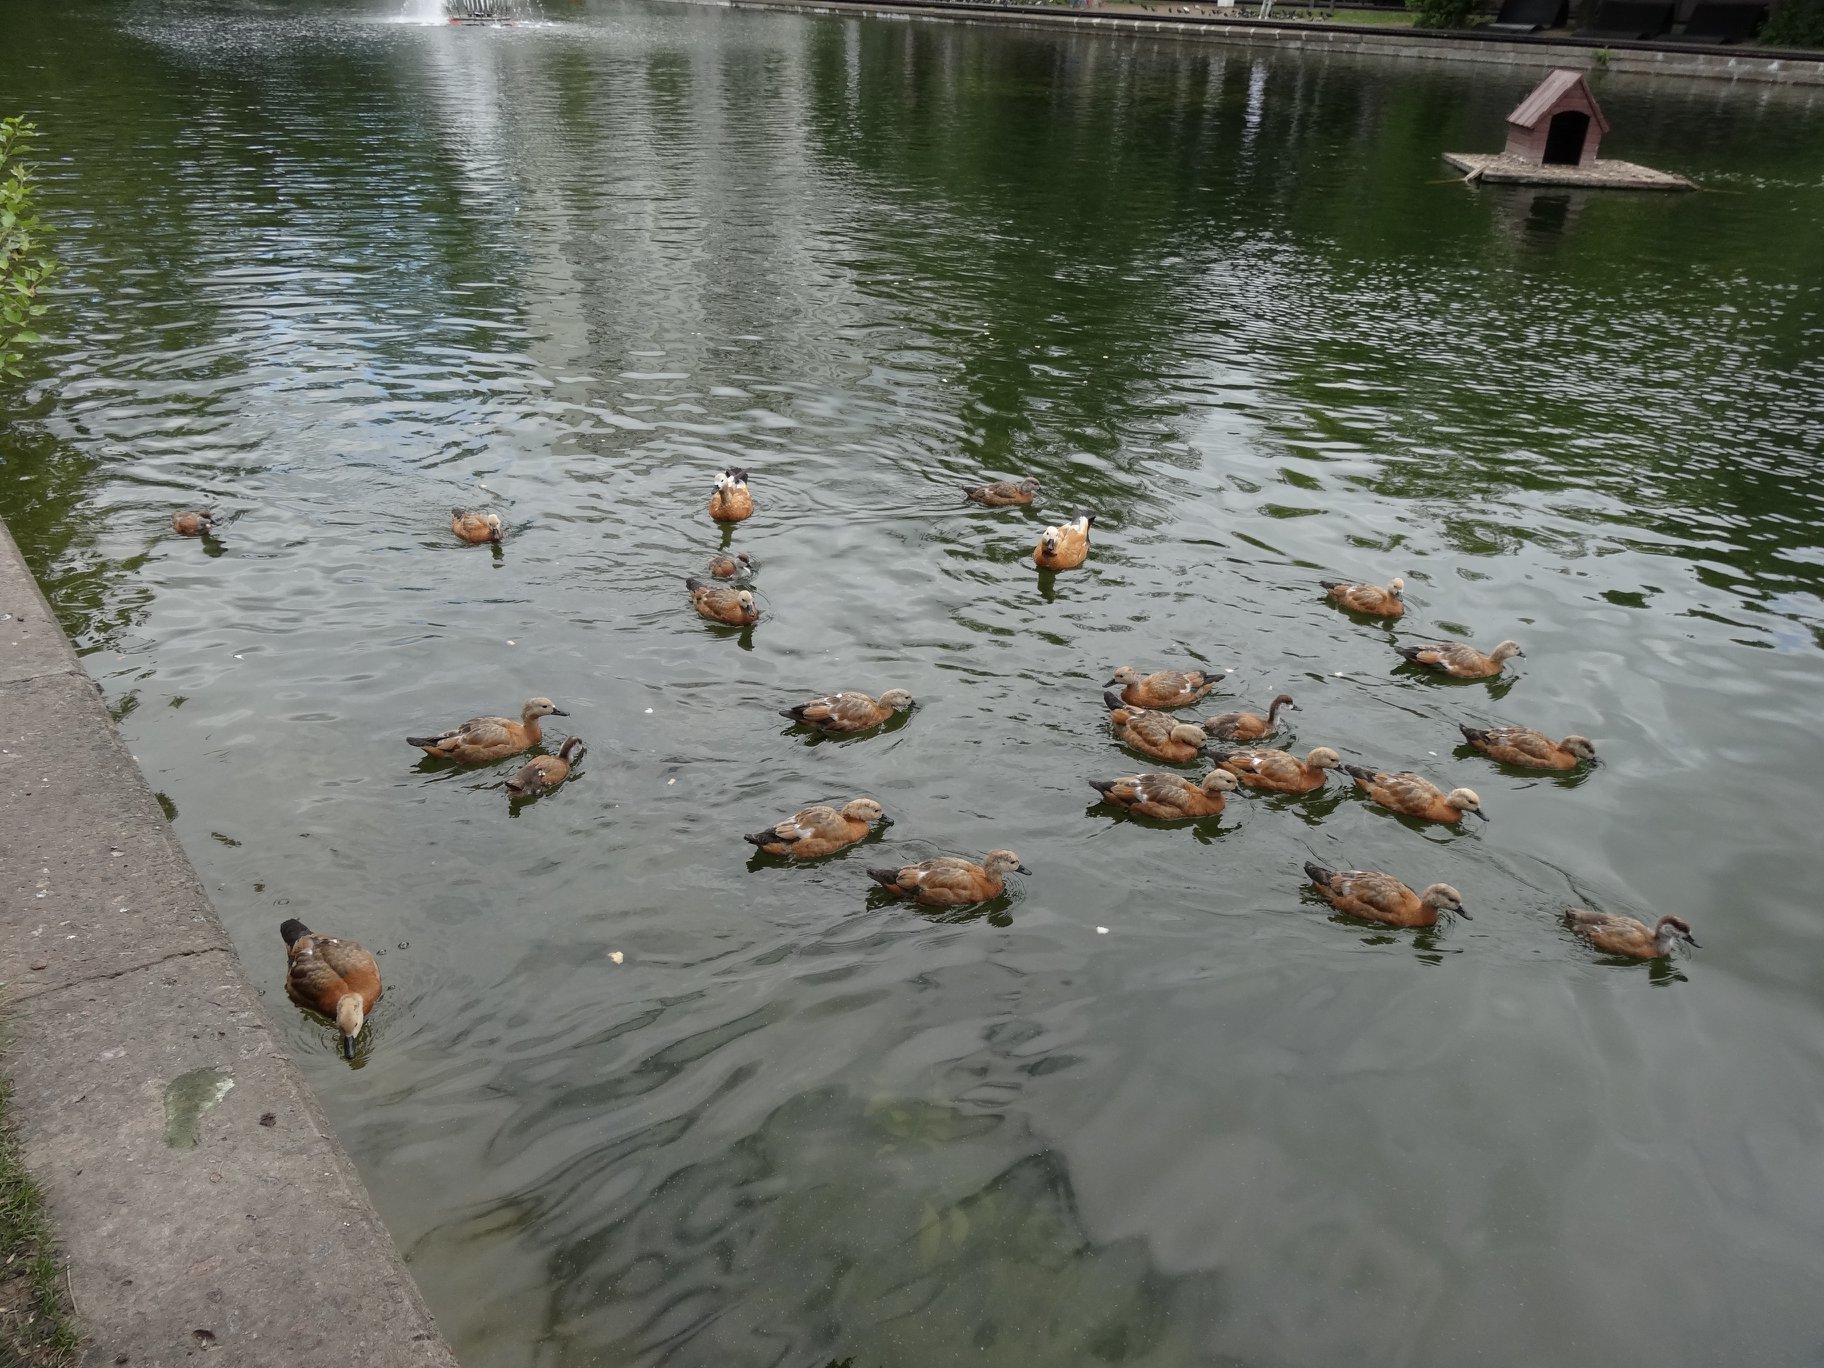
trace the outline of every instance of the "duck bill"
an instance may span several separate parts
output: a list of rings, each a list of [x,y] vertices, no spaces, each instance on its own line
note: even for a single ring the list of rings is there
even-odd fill
[[[551,715],[558,716],[570,716],[570,714],[565,710],[558,708],[553,708]]]
[[[346,1060],[353,1061],[356,1057],[356,1040],[354,1036],[344,1035],[342,1043],[342,1052]]]
[[[1032,872],[1029,867],[1025,866],[1023,863],[1015,867],[1019,873],[1030,875]]]
[[[1487,814],[1478,809],[1469,809],[1471,814],[1486,823],[1491,820]]]
[[[1700,944],[1692,936],[1687,936],[1683,938],[1692,948],[1702,948]]]
[[[1459,906],[1455,911],[1455,915],[1464,919],[1474,919],[1465,907]]]

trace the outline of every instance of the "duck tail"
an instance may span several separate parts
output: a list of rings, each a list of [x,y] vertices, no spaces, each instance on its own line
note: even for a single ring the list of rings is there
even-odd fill
[[[777,842],[778,838],[775,829],[770,828],[763,831],[743,835],[742,840],[755,846],[763,848],[767,845]]]
[[[1235,757],[1239,752],[1205,748],[1204,758],[1219,766],[1224,765]]]
[[[428,748],[436,745],[441,738],[432,736],[430,737],[406,737],[406,744],[416,748]]]
[[[1111,689],[1104,692],[1103,696],[1105,704],[1109,711],[1117,711],[1129,707],[1120,693]]]
[[[1410,662],[1416,662],[1418,655],[1426,648],[1422,646],[1400,646],[1395,649],[1403,657]]]
[[[1096,515],[1088,510],[1079,510],[1076,514],[1076,519],[1082,521],[1086,527],[1094,524]]]
[[[685,579],[685,583],[688,590],[694,591],[711,587],[704,581],[696,577],[692,576]]]
[[[874,881],[888,888],[896,888],[899,874],[899,869],[870,868],[865,871]]]
[[[1085,781],[1093,788],[1106,797],[1111,792],[1119,781],[1113,780],[1107,780],[1089,779]]]
[[[1362,784],[1369,784],[1374,782],[1376,778],[1376,772],[1364,767],[1351,765],[1342,765],[1341,770]]]
[[[798,705],[791,708],[778,711],[778,715],[799,722],[803,721],[807,705]]]
[[[1304,865],[1304,869],[1311,882],[1321,887],[1328,887],[1335,872],[1313,861],[1307,861]]]
[[[1475,728],[1459,723],[1458,728],[1468,742],[1473,743],[1486,742],[1488,738],[1488,731]]]
[[[279,928],[281,936],[289,947],[302,937],[310,933],[306,925],[300,920],[294,918],[285,920]]]
[[[1350,583],[1350,581],[1339,579],[1323,579],[1318,582],[1321,586],[1328,590],[1342,587]]]

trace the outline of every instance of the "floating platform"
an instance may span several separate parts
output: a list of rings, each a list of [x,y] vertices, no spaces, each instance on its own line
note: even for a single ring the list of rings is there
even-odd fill
[[[1692,190],[1698,187],[1686,178],[1625,161],[1600,159],[1589,166],[1540,164],[1502,153],[1445,153],[1443,158],[1452,166],[1465,172],[1467,180],[1542,186],[1644,190]]]

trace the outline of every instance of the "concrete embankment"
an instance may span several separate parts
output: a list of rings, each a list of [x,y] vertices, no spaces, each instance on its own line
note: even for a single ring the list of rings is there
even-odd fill
[[[199,881],[7,532],[0,526],[0,903],[7,917],[0,952],[12,1118],[26,1165],[40,1186],[68,1267],[70,1288],[90,1364],[175,1365],[219,1349],[222,1364],[283,1368],[322,1363],[433,1368],[456,1365],[351,1164],[272,1030]]]
[[[1136,11],[1118,12],[936,0],[720,0],[736,8],[782,9],[821,14],[862,14],[1048,28],[1079,27],[1092,31],[1191,39],[1252,48],[1285,49],[1397,59],[1437,60],[1525,69],[1567,67],[1575,69],[1824,88],[1824,55],[1563,37],[1455,33],[1306,21],[1282,22]]]

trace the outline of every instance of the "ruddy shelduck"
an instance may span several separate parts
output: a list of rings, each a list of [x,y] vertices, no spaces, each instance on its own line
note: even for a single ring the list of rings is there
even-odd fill
[[[1032,873],[1013,851],[1002,849],[989,852],[979,864],[957,857],[940,857],[900,868],[872,868],[867,871],[871,878],[894,894],[928,904],[954,906],[983,902],[1001,895],[1005,888],[1005,875],[1009,872]]]
[[[1028,505],[1033,502],[1039,489],[1039,483],[1036,479],[1028,477],[1015,481],[998,481],[964,489],[965,500],[990,507],[1019,506]]]
[[[1344,770],[1375,803],[1401,815],[1449,824],[1457,823],[1467,814],[1473,814],[1485,822],[1490,820],[1482,809],[1479,797],[1470,789],[1458,788],[1447,793],[1430,781],[1415,773],[1407,772],[1386,773],[1355,766],[1344,766]]]
[[[1487,655],[1463,643],[1431,643],[1396,648],[1409,663],[1463,679],[1482,679],[1499,675],[1505,661],[1513,657],[1523,657],[1524,653],[1516,642],[1504,639]]]
[[[215,530],[214,510],[184,510],[173,513],[171,522],[175,531],[181,535],[201,537],[212,536]]]
[[[1105,780],[1091,779],[1087,781],[1107,801],[1138,815],[1158,820],[1167,821],[1216,816],[1224,810],[1227,797],[1236,790],[1237,782],[1233,774],[1216,768],[1197,783],[1171,773],[1150,773]]]
[[[1479,730],[1460,723],[1459,728],[1469,745],[1496,760],[1512,765],[1555,770],[1570,770],[1583,763],[1599,763],[1592,740],[1582,736],[1571,735],[1556,743],[1542,732],[1531,728],[1515,726]]]
[[[1117,693],[1105,692],[1104,701],[1110,710],[1109,719],[1116,736],[1121,742],[1150,757],[1169,763],[1186,764],[1197,759],[1209,739],[1201,728],[1193,724],[1179,722],[1168,713],[1137,708],[1127,705]]]
[[[1204,731],[1212,737],[1227,741],[1245,741],[1262,739],[1277,730],[1277,716],[1282,708],[1298,710],[1292,696],[1281,694],[1273,699],[1265,716],[1245,711],[1228,712],[1206,719],[1202,724]]]
[[[1375,871],[1334,871],[1309,861],[1303,867],[1313,885],[1332,906],[1349,915],[1398,927],[1434,927],[1441,912],[1450,912],[1468,919],[1470,914],[1463,908],[1461,895],[1454,887],[1441,883],[1432,884],[1419,894],[1393,876]]]
[[[355,1059],[356,1042],[367,1016],[383,993],[376,957],[358,943],[309,931],[303,922],[291,918],[282,923],[279,931],[288,948],[286,993],[299,1006],[333,1020],[342,1036],[342,1052],[347,1059]]]
[[[516,799],[535,797],[547,793],[564,782],[570,775],[574,761],[584,747],[583,738],[573,735],[564,741],[557,754],[534,757],[507,779],[504,786],[511,797]]]
[[[407,744],[422,749],[431,756],[467,764],[489,763],[518,754],[540,743],[543,735],[538,721],[545,716],[569,716],[548,698],[534,697],[524,704],[520,721],[494,716],[472,718],[437,734],[407,738]]]
[[[1403,592],[1405,585],[1403,578],[1395,577],[1384,588],[1375,584],[1336,580],[1324,580],[1320,583],[1332,601],[1353,612],[1392,619],[1401,617],[1405,611]]]
[[[751,516],[754,510],[754,502],[748,486],[749,472],[744,469],[731,468],[718,473],[708,508],[711,518],[720,522],[740,522]]]
[[[1166,670],[1144,675],[1134,666],[1122,666],[1115,670],[1104,687],[1121,686],[1121,697],[1127,703],[1140,708],[1157,709],[1174,709],[1199,701],[1217,686],[1225,677],[1223,672],[1196,670],[1186,671]]]
[[[731,554],[727,553],[719,553],[711,557],[707,567],[708,571],[714,578],[729,579],[744,577],[752,573],[753,566],[750,556],[744,552]]]
[[[1652,928],[1637,919],[1570,907],[1564,914],[1564,922],[1575,934],[1606,953],[1644,960],[1668,957],[1677,942],[1682,941],[1696,948],[1702,948],[1695,940],[1689,923],[1676,915],[1663,915]]]
[[[451,530],[459,539],[472,544],[501,543],[504,537],[504,527],[498,514],[451,508]]]
[[[1326,771],[1342,764],[1339,754],[1331,747],[1317,747],[1302,760],[1282,750],[1256,748],[1222,752],[1211,752],[1209,758],[1216,764],[1234,774],[1241,783],[1260,790],[1292,794],[1312,792],[1325,784]]]
[[[816,727],[827,732],[855,732],[869,729],[912,707],[914,703],[912,695],[904,689],[895,688],[884,691],[877,699],[864,693],[844,691],[822,696],[788,709],[780,710],[780,714],[799,724]]]
[[[685,580],[693,607],[700,616],[715,622],[733,626],[748,626],[758,621],[760,613],[750,590],[715,585],[692,577]]]
[[[821,805],[799,810],[789,818],[759,832],[746,835],[742,838],[764,853],[791,858],[816,858],[842,850],[866,837],[875,823],[883,821],[883,810],[877,801],[864,797],[851,800],[840,811],[831,806]]]
[[[1085,511],[1066,524],[1045,528],[1033,553],[1033,560],[1042,569],[1053,570],[1073,568],[1083,565],[1089,550],[1089,529],[1095,516]]]

